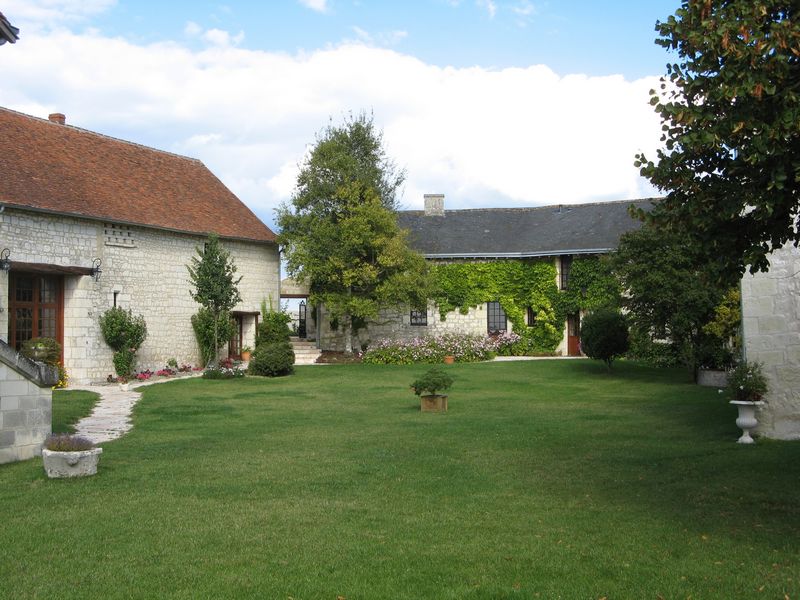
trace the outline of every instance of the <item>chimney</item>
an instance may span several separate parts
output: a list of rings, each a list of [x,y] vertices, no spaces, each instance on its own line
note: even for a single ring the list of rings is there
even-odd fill
[[[424,212],[425,216],[444,216],[444,194],[424,194]]]
[[[49,121],[62,125],[66,124],[65,123],[65,115],[62,113],[53,113],[48,115],[48,117]]]

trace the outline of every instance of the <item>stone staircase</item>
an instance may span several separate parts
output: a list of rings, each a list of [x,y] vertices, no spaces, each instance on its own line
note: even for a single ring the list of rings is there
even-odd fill
[[[295,356],[295,365],[305,365],[314,364],[321,353],[316,347],[316,342],[304,340],[297,337],[291,337],[290,340]]]

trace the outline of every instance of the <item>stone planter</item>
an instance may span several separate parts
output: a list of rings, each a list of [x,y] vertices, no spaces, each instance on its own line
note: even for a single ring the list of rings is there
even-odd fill
[[[728,372],[724,370],[699,369],[697,384],[701,386],[721,388],[727,387],[728,383]]]
[[[751,437],[750,433],[758,424],[755,414],[757,408],[763,406],[765,402],[759,401],[754,402],[750,401],[740,401],[734,400],[729,402],[738,407],[738,417],[735,424],[744,432],[736,442],[743,444],[753,444],[755,440]]]
[[[437,394],[435,395],[424,395],[420,397],[421,401],[421,412],[446,412],[447,408],[448,396]]]
[[[120,383],[118,384],[120,390],[125,392],[129,391],[130,387],[130,385],[127,381],[126,383]]]
[[[51,478],[59,478],[89,476],[96,474],[99,457],[102,452],[102,448],[93,448],[88,450],[69,452],[51,451],[45,448],[42,452],[43,464],[47,475]]]

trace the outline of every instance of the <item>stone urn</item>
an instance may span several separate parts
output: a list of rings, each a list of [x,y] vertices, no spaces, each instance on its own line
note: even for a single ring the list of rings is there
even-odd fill
[[[433,395],[423,395],[419,397],[421,402],[420,407],[422,412],[447,412],[447,407],[448,395],[435,394]]]
[[[741,444],[751,444],[755,442],[751,435],[751,431],[757,427],[758,423],[756,416],[756,409],[764,405],[764,401],[749,401],[733,400],[729,402],[738,407],[738,417],[735,424],[744,432],[737,441]]]
[[[52,451],[45,448],[42,451],[43,463],[47,476],[51,478],[62,478],[88,476],[96,474],[99,457],[102,452],[102,448],[92,448],[87,450],[77,451]]]

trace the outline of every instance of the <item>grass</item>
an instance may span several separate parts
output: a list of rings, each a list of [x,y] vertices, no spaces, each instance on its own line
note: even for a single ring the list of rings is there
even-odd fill
[[[455,379],[447,415],[422,414],[408,384],[428,367],[335,366],[299,368],[292,378],[219,381],[183,380],[145,388],[131,434],[105,446],[98,475],[88,479],[47,481],[38,460],[0,466],[0,595],[7,597],[158,598],[438,598],[791,598],[800,596],[800,444],[763,441],[748,448],[736,444],[735,411],[713,390],[687,384],[684,374],[621,363],[607,376],[604,365],[583,361],[539,361],[448,366]]]
[[[89,415],[99,399],[98,395],[92,392],[76,390],[54,390],[53,395],[52,418],[52,433],[74,433],[75,429],[74,425],[81,419]]]

